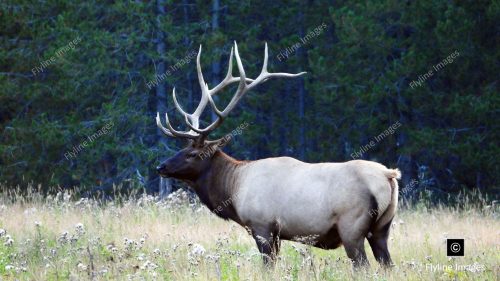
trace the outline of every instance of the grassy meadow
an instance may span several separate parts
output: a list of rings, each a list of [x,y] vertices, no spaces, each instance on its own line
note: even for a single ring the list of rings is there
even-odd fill
[[[268,269],[262,266],[261,259],[252,239],[243,228],[233,222],[223,221],[196,202],[189,202],[186,192],[177,192],[165,201],[158,201],[155,197],[145,196],[134,199],[121,199],[105,203],[84,199],[77,200],[69,193],[59,193],[54,196],[43,197],[35,192],[21,196],[11,192],[0,197],[0,280],[399,280],[499,280],[500,266],[500,221],[498,215],[498,205],[486,200],[478,204],[465,202],[460,208],[437,206],[431,209],[422,204],[401,206],[392,225],[389,245],[395,266],[390,270],[383,270],[375,261],[367,241],[366,246],[371,268],[354,273],[343,248],[327,251],[301,244],[283,241],[279,260],[274,268]],[[446,238],[465,238],[465,257],[452,258],[446,257]]]

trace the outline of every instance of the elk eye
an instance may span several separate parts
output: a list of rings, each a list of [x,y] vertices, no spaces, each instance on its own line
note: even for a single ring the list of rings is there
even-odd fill
[[[195,152],[191,152],[186,156],[189,158],[193,158],[197,156],[198,154]]]

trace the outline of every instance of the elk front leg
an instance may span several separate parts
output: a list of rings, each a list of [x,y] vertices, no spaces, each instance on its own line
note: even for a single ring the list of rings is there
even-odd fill
[[[263,229],[252,229],[252,235],[256,242],[259,251],[262,255],[264,264],[270,266],[274,265],[274,263],[279,252],[280,244],[279,237],[275,234],[273,234],[271,230],[267,229],[261,230]]]

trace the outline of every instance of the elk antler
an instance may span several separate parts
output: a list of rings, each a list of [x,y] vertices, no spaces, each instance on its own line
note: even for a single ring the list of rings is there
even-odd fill
[[[156,118],[157,126],[168,136],[194,139],[201,138],[205,138],[214,130],[221,125],[223,121],[235,107],[239,101],[246,93],[249,90],[273,77],[283,77],[290,78],[299,76],[307,72],[302,72],[297,74],[281,73],[269,73],[267,69],[268,59],[268,51],[267,42],[265,45],[265,53],[263,65],[261,72],[256,79],[247,78],[240,58],[236,42],[234,42],[234,52],[241,77],[232,77],[232,69],[233,49],[232,47],[228,67],[228,71],[225,78],[216,86],[212,89],[208,89],[208,85],[204,80],[200,64],[201,44],[197,57],[197,72],[202,96],[199,104],[194,112],[190,114],[183,110],[177,100],[174,87],[172,94],[176,109],[184,116],[186,124],[191,130],[183,132],[174,130],[171,125],[167,114],[165,114],[166,123],[168,128],[163,127],[160,120],[158,112]],[[220,111],[214,103],[212,96],[218,93],[227,86],[236,82],[240,83],[233,97],[224,110]],[[199,119],[206,106],[209,102],[217,116],[216,120],[204,129],[200,129]]]

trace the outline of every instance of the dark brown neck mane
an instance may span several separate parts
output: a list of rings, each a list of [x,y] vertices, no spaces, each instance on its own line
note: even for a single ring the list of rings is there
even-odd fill
[[[240,224],[239,218],[233,204],[238,192],[238,177],[240,168],[247,162],[245,161],[239,161],[231,157],[220,150],[217,150],[213,156],[210,165],[196,181],[191,184],[200,199],[209,209],[220,217],[226,219],[230,219]]]

